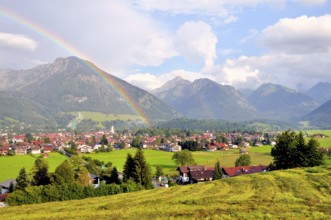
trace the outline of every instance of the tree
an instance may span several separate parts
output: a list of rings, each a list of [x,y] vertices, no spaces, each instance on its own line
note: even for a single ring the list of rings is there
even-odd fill
[[[27,133],[25,136],[24,140],[27,142],[31,143],[31,142],[33,139],[33,137],[31,133]]]
[[[288,130],[279,135],[276,141],[277,144],[272,148],[271,153],[271,154],[274,158],[274,164],[276,169],[283,169],[292,168],[297,166],[295,159],[297,141],[295,132],[291,131],[292,130]]]
[[[133,148],[137,148],[140,147],[140,140],[138,138],[134,138],[132,141],[131,145]]]
[[[66,160],[58,166],[55,171],[54,176],[54,182],[61,185],[66,184],[70,184],[75,182],[75,174],[72,165],[69,160]]]
[[[323,164],[323,153],[319,148],[319,143],[316,139],[312,138],[308,141],[307,146],[306,160],[308,162],[305,164],[302,165],[308,167],[318,166]]]
[[[195,162],[191,152],[185,149],[186,150],[179,151],[174,153],[172,157],[172,158],[178,166],[179,165],[183,166],[186,165],[191,164],[195,164]]]
[[[111,172],[110,179],[109,178],[109,183],[111,183],[120,184],[121,182],[119,178],[118,172],[116,167],[114,167]]]
[[[123,178],[124,182],[127,182],[128,180],[133,178],[134,166],[135,166],[134,164],[134,160],[131,154],[129,153],[128,152],[127,157],[123,170]]]
[[[85,187],[86,186],[88,186],[90,184],[91,180],[89,173],[87,169],[87,168],[82,165],[81,164],[77,170],[76,169],[77,173],[76,171],[76,176],[75,178],[77,183]]]
[[[235,166],[237,167],[238,166],[249,166],[251,163],[251,159],[249,155],[245,154],[241,155],[240,155],[235,162]]]
[[[30,181],[27,173],[24,167],[20,170],[19,175],[16,179],[17,184],[16,185],[16,189],[20,190],[24,190],[26,187],[30,185]]]
[[[140,184],[147,189],[153,188],[152,181],[152,176],[150,167],[147,163],[144,156],[142,148],[138,148],[134,158],[134,162],[133,179],[135,182]]]
[[[103,135],[102,136],[100,142],[101,145],[108,145],[108,139],[107,139],[105,134]]]
[[[223,175],[222,169],[219,161],[217,161],[215,165],[214,173],[213,176],[213,180],[221,179]]]
[[[317,166],[323,164],[323,154],[319,147],[319,143],[315,138],[311,138],[307,144],[301,131],[298,135],[293,131],[288,130],[279,135],[276,141],[277,144],[272,148],[271,154],[274,158],[273,166],[277,169],[284,169],[298,167],[306,167]]]
[[[159,165],[157,165],[156,168],[155,176],[157,177],[162,176],[164,175],[162,167]]]
[[[33,178],[31,182],[32,185],[37,185],[35,186],[44,185],[50,184],[50,179],[48,173],[48,165],[47,160],[46,160],[42,158],[38,158],[35,162],[33,169],[32,167],[32,172]]]

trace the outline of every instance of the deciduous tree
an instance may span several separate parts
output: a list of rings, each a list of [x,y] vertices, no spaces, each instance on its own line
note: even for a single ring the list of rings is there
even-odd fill
[[[172,158],[175,162],[178,165],[185,166],[183,165],[195,164],[195,162],[193,156],[191,152],[185,149],[186,150],[179,151],[174,153],[172,157]]]
[[[251,159],[249,155],[245,154],[241,155],[240,155],[235,162],[235,166],[237,167],[238,166],[249,166],[251,163]]]

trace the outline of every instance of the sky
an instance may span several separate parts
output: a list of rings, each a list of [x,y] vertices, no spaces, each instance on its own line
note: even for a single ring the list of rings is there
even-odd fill
[[[199,78],[208,78],[222,84],[242,88],[256,89],[260,84],[269,82],[283,85],[299,91],[305,91],[318,82],[331,82],[331,0],[160,0],[69,0],[0,0],[0,69],[28,69],[44,63],[51,63],[58,57],[76,56],[91,61],[107,72],[139,87],[150,91],[161,86],[166,82],[177,76],[192,81]]]

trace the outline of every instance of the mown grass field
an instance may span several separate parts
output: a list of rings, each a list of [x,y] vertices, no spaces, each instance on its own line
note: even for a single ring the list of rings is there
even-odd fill
[[[321,147],[327,147],[331,148],[331,130],[307,130],[309,131],[304,131],[307,133],[312,135],[315,134],[324,134],[328,136],[329,137],[324,138],[320,138],[316,139],[319,141]]]
[[[191,152],[197,164],[202,165],[209,166],[213,167],[218,159],[223,166],[234,166],[235,160],[240,156],[238,148],[234,150],[225,151],[209,152]],[[144,150],[144,154],[147,162],[151,165],[153,174],[157,165],[161,166],[166,174],[173,175],[177,173],[176,170],[177,166],[172,159],[173,152],[169,152],[153,150]],[[117,167],[119,171],[122,171],[128,152],[134,157],[136,150],[117,150],[105,153],[100,153],[82,154],[82,156],[87,156],[106,162],[110,161],[114,164],[112,165]],[[271,154],[256,152],[250,153],[253,165],[257,165],[261,164],[268,165],[272,160]]]
[[[14,179],[18,176],[19,172],[22,167],[25,167],[28,172],[30,172],[30,171],[33,166],[36,159],[39,155],[32,156],[28,155],[17,155],[15,156],[4,156],[0,157],[0,182],[10,178],[14,178]],[[66,158],[66,157],[58,153],[54,152],[53,153],[49,153],[49,157],[45,159],[47,160],[49,165],[49,169],[51,172],[55,171],[56,167],[63,162]]]
[[[56,202],[34,205],[27,205],[16,207],[6,207],[0,209],[1,219],[127,219],[255,219],[330,219],[331,213],[331,165],[322,167],[276,171],[266,173],[247,175],[204,183],[182,186],[175,186],[167,189],[163,188],[110,196],[63,202]]]

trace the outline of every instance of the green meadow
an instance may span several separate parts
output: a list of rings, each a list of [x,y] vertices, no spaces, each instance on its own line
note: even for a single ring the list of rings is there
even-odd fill
[[[1,219],[119,219],[255,219],[329,219],[331,215],[331,166],[278,171],[256,174],[246,175],[214,181],[183,186],[176,186],[168,188],[160,188],[110,196],[70,201],[28,205],[0,208]]]
[[[33,166],[36,159],[39,155],[29,156],[31,155],[18,155],[14,156],[1,156],[0,159],[0,182],[1,182],[7,179],[11,178],[15,179],[18,175],[21,168],[25,167],[28,172],[30,171]],[[45,159],[47,160],[49,165],[49,169],[51,172],[55,171],[56,167],[63,162],[66,158],[66,157],[58,153],[54,152],[53,153],[49,153],[49,157]]]
[[[315,134],[324,134],[329,137],[324,138],[320,138],[316,139],[319,141],[321,147],[326,147],[331,148],[331,130],[309,130],[305,131],[305,132],[312,135]]]
[[[240,155],[238,149],[232,149],[228,151],[206,152],[199,151],[197,152],[191,152],[197,164],[202,165],[209,166],[213,167],[218,160],[224,166],[234,166],[235,161]],[[153,173],[154,173],[156,165],[160,165],[166,174],[173,175],[177,173],[176,170],[177,166],[172,159],[172,155],[175,153],[162,151],[152,150],[144,150],[144,154],[147,161],[151,165]],[[117,167],[119,171],[122,171],[128,152],[134,157],[136,150],[116,150],[111,152],[103,153],[96,153],[84,154],[81,156],[87,156],[106,162],[110,161],[114,164],[112,165]],[[271,154],[257,152],[250,153],[253,165],[257,165],[261,164],[268,165],[272,160]]]

